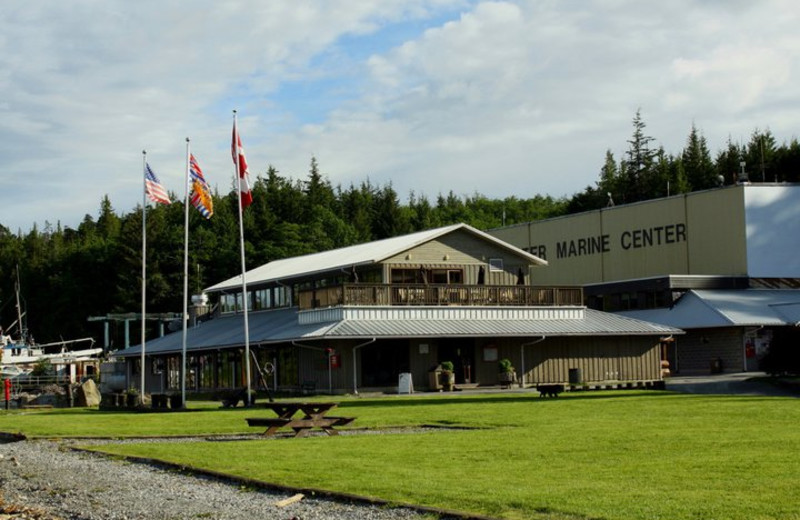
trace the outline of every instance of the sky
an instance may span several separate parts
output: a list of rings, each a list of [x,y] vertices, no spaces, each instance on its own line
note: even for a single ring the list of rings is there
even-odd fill
[[[392,185],[404,204],[411,193],[434,200],[440,194],[497,197],[571,196],[597,182],[607,149],[622,159],[633,131],[632,120],[639,109],[648,135],[672,155],[681,151],[694,124],[715,154],[729,142],[746,143],[754,130],[770,130],[780,144],[797,137],[800,118],[800,3],[790,0],[555,1],[379,0],[308,0],[234,1],[8,0],[0,13],[0,223],[14,233],[48,225],[76,228],[87,214],[96,220],[105,195],[119,215],[142,205],[143,154],[166,188],[183,199],[187,142],[212,186],[227,194],[235,173],[229,150],[234,109],[252,177],[264,174],[271,165],[284,177],[306,180],[312,156],[333,186]]]

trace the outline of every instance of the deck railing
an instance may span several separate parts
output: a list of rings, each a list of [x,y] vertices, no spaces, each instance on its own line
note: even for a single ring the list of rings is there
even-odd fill
[[[570,306],[583,304],[583,296],[581,287],[543,287],[519,285],[503,286],[439,284],[375,284],[357,283],[300,291],[298,302],[300,309],[307,309],[345,305],[371,306],[410,305],[439,306],[444,305],[477,306]]]

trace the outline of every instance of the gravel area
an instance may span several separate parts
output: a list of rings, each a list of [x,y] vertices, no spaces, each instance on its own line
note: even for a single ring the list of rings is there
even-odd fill
[[[275,504],[280,501],[292,497],[297,493],[256,490],[233,483],[185,474],[144,464],[134,463],[72,450],[67,446],[87,441],[28,440],[19,442],[0,443],[0,519],[73,520],[166,520],[201,519],[252,520],[256,519],[319,520],[367,519],[373,520],[430,520],[431,516],[408,509],[307,497],[284,507]]]

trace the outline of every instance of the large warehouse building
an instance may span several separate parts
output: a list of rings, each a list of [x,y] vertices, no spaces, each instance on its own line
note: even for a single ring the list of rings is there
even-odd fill
[[[691,373],[722,370],[755,371],[777,327],[793,327],[800,322],[800,237],[795,228],[800,222],[800,186],[783,184],[743,184],[681,195],[490,230],[492,235],[548,261],[548,267],[534,271],[533,285],[581,285],[588,308],[607,311],[687,330],[687,334],[673,341],[667,354],[673,372]]]

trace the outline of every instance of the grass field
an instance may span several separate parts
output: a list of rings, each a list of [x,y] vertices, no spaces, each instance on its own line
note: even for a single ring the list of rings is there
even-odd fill
[[[285,485],[325,489],[511,519],[800,519],[800,404],[797,399],[742,396],[708,396],[628,391],[565,394],[558,399],[540,399],[532,394],[488,394],[342,399],[339,414],[358,417],[352,427],[375,428],[428,424],[462,426],[473,428],[408,434],[346,436],[223,442],[106,445],[98,448],[110,453],[148,457]],[[243,417],[270,413],[263,410],[208,410],[186,413],[132,414],[79,410],[0,414],[1,430],[50,437],[96,435],[119,437],[127,436],[251,432]]]

